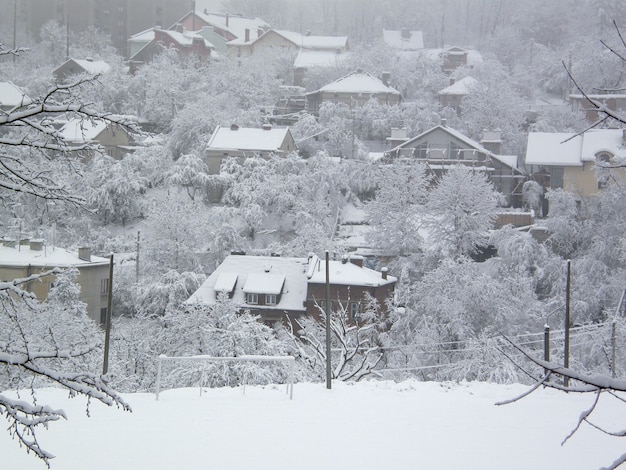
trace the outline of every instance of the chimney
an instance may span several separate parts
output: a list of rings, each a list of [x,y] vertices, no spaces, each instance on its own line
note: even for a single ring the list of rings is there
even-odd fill
[[[305,32],[305,36],[311,36],[311,32],[310,30],[306,30]]]
[[[449,81],[450,82],[449,85],[451,86],[455,84],[456,83],[456,79],[451,77]]]
[[[44,242],[43,239],[33,239],[31,240],[30,241],[30,250],[33,251],[42,251]]]
[[[231,123],[230,130],[232,131],[236,131],[240,128],[239,127],[237,124],[233,123],[232,125]]]
[[[250,29],[246,28],[245,31],[245,38],[244,40],[246,43],[250,41]]]
[[[401,31],[401,38],[405,40],[409,40],[411,36],[411,35],[410,31],[406,28],[402,28]]]
[[[229,13],[226,13],[225,18],[225,23],[226,27],[229,27]]]
[[[262,129],[267,131],[272,129],[272,125],[270,124],[263,124]]]
[[[359,267],[363,267],[363,257],[361,256],[355,255],[351,255],[349,258],[350,262],[355,265]]]
[[[183,33],[184,29],[182,23],[177,23],[175,27],[175,31],[177,31],[179,33]]]
[[[91,261],[91,249],[88,247],[79,247],[78,250],[78,258],[81,260],[89,262]]]
[[[501,146],[502,142],[501,137],[501,131],[498,129],[494,130],[483,130],[483,137],[480,143],[489,151],[496,155],[500,154]]]
[[[441,124],[439,124],[443,127],[446,127],[447,125],[447,120],[446,118],[442,118],[441,120]]]
[[[86,57],[86,61],[91,62],[93,62],[93,58],[91,57]]]
[[[626,129],[622,129],[622,138],[623,144],[625,144],[626,146]]]
[[[264,30],[262,28],[258,28],[257,31],[257,38],[261,37],[264,33]]]
[[[390,77],[391,73],[387,71],[386,72],[382,72],[382,82],[383,82],[385,86],[389,86]]]
[[[381,270],[382,279],[385,279],[385,281],[388,277],[388,269],[387,267],[383,267]]]

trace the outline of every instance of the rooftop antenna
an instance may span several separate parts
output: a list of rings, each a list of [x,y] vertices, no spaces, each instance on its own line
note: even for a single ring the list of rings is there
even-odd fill
[[[67,13],[66,22],[66,60],[69,60],[70,56],[69,57],[70,33],[70,17],[69,13]]]

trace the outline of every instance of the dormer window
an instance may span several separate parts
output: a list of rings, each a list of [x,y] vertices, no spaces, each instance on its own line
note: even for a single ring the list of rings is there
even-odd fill
[[[265,304],[268,305],[276,305],[277,303],[277,295],[273,294],[266,294],[265,297]]]

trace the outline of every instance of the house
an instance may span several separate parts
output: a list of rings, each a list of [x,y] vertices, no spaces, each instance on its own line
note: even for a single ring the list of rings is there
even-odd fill
[[[423,35],[421,31],[412,31],[406,28],[399,30],[383,30],[383,41],[390,47],[396,50],[403,51],[415,51],[423,49],[424,47]]]
[[[218,126],[213,133],[207,145],[207,163],[209,174],[219,174],[221,165],[224,159],[231,157],[242,158],[257,156],[267,158],[272,155],[285,155],[296,150],[296,144],[289,128],[275,128],[268,124],[260,128],[243,128],[235,124],[228,127]]]
[[[582,197],[597,194],[598,190],[610,183],[610,171],[623,171],[603,169],[596,167],[596,163],[606,162],[610,163],[626,158],[626,129],[592,129],[579,134],[571,133],[557,133],[529,132],[528,139],[525,164],[535,179],[543,184],[545,188],[554,189],[561,188]]]
[[[221,294],[228,297],[242,309],[248,310],[266,322],[280,321],[287,318],[294,320],[306,316],[319,317],[321,308],[325,308],[326,262],[311,254],[308,258],[285,258],[278,256],[250,256],[239,254],[230,254],[185,303],[190,304],[199,304],[214,305]],[[335,260],[329,261],[329,277],[331,308],[345,307],[353,318],[362,312],[369,297],[375,298],[384,310],[385,301],[393,295],[397,278],[388,275],[385,270],[381,273],[362,266],[362,258],[351,260],[345,258],[340,261]]]
[[[25,278],[56,268],[77,267],[79,274],[77,281],[81,287],[80,299],[87,304],[87,311],[90,318],[97,322],[103,323],[106,318],[108,303],[110,259],[92,256],[89,248],[79,248],[77,252],[67,250],[59,247],[49,246],[41,239],[19,240],[3,238],[0,248],[0,281],[8,281]],[[55,280],[55,275],[47,275],[40,279],[28,282],[23,286],[25,290],[31,292],[39,299],[45,299]]]
[[[317,50],[301,49],[294,60],[293,69],[294,76],[293,81],[294,86],[303,86],[307,71],[314,69],[331,69],[340,66],[342,61],[348,56],[347,52],[328,50]]]
[[[9,113],[23,106],[30,105],[32,101],[23,90],[9,81],[5,82],[0,82],[0,114],[5,113]]]
[[[319,36],[288,31],[271,29],[256,37],[252,36],[250,31],[246,29],[243,37],[233,40],[228,43],[229,51],[230,55],[239,57],[252,55],[259,52],[270,49],[291,52],[295,54],[300,50],[326,51],[338,53],[345,53],[349,48],[347,36]]]
[[[597,111],[598,106],[604,106],[610,110],[621,114],[626,112],[626,94],[587,94],[586,96],[581,94],[571,94],[569,97],[569,101],[573,110],[584,112],[587,120],[591,123],[597,122],[604,115]],[[593,99],[593,103],[589,101]]]
[[[176,24],[180,25],[189,31],[199,31],[204,28],[209,28],[224,39],[227,42],[239,39],[243,40],[248,36],[247,42],[252,39],[260,37],[264,32],[270,29],[270,25],[262,19],[247,17],[239,14],[227,13],[212,13],[205,9],[201,11],[198,9],[190,11],[177,21]]]
[[[463,99],[471,93],[478,86],[478,81],[471,76],[467,76],[460,80],[450,79],[450,85],[438,92],[439,104],[442,109],[447,107],[454,109],[457,114],[460,115],[462,110],[462,105]]]
[[[100,60],[95,60],[89,57],[85,59],[75,59],[71,58],[53,71],[53,75],[57,83],[64,83],[69,81],[74,77],[84,75],[92,77],[98,75],[106,73],[112,68],[107,62]]]
[[[134,74],[139,67],[144,64],[152,61],[154,57],[162,52],[163,50],[173,48],[177,50],[181,56],[186,57],[193,55],[203,60],[208,60],[214,48],[213,44],[196,32],[189,31],[185,31],[182,27],[177,30],[164,30],[158,27],[154,27],[135,35],[129,39],[129,47],[131,51],[137,51],[131,55],[129,60],[130,66],[130,73]]]
[[[377,78],[368,73],[357,70],[315,91],[310,92],[306,94],[307,106],[307,110],[314,115],[318,113],[321,105],[326,102],[339,103],[344,103],[351,107],[356,107],[361,106],[371,99],[375,99],[383,104],[396,105],[402,101],[402,96],[399,91],[389,86],[388,81],[390,77],[386,74],[382,80]]]
[[[72,147],[78,147],[85,144],[92,143],[97,143],[101,145],[107,155],[118,160],[128,153],[132,152],[132,138],[126,129],[118,124],[112,123],[97,119],[89,119],[73,118],[66,122],[59,131],[60,137]]]
[[[483,58],[479,51],[472,49],[455,46],[445,46],[444,48],[436,49],[428,49],[424,50],[424,54],[428,57],[435,60],[441,60],[442,69],[446,74],[450,74],[460,67],[473,67],[483,62]]]
[[[440,175],[453,165],[464,165],[485,173],[496,189],[506,197],[509,204],[515,207],[521,207],[521,190],[525,177],[524,173],[518,168],[517,157],[500,155],[501,135],[499,131],[485,132],[480,143],[447,126],[446,121],[442,119],[442,123],[399,145],[385,153],[385,161],[392,162],[397,159],[408,159],[426,164],[429,170],[436,175]]]

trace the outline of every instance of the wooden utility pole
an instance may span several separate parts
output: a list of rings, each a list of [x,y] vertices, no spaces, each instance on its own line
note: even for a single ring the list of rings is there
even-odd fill
[[[102,375],[106,375],[108,370],[108,363],[109,349],[110,337],[112,309],[112,298],[113,276],[113,269],[114,257],[112,252],[110,256],[109,279],[108,304],[105,325],[105,341],[104,348],[103,371]]]
[[[564,326],[565,337],[564,340],[564,368],[569,368],[570,341],[570,301],[571,279],[571,260],[568,260],[567,265],[566,297],[566,302]],[[563,384],[565,387],[569,387],[569,378],[564,375]]]
[[[331,336],[330,325],[331,319],[330,296],[329,255],[329,251],[326,251],[325,256],[325,260],[326,288],[325,292],[326,296],[326,306],[325,310],[326,320],[326,389],[332,389],[331,378]]]
[[[139,275],[140,247],[140,232],[139,230],[137,234],[136,251],[136,266],[135,270],[136,278],[136,283],[140,282],[139,281]]]

